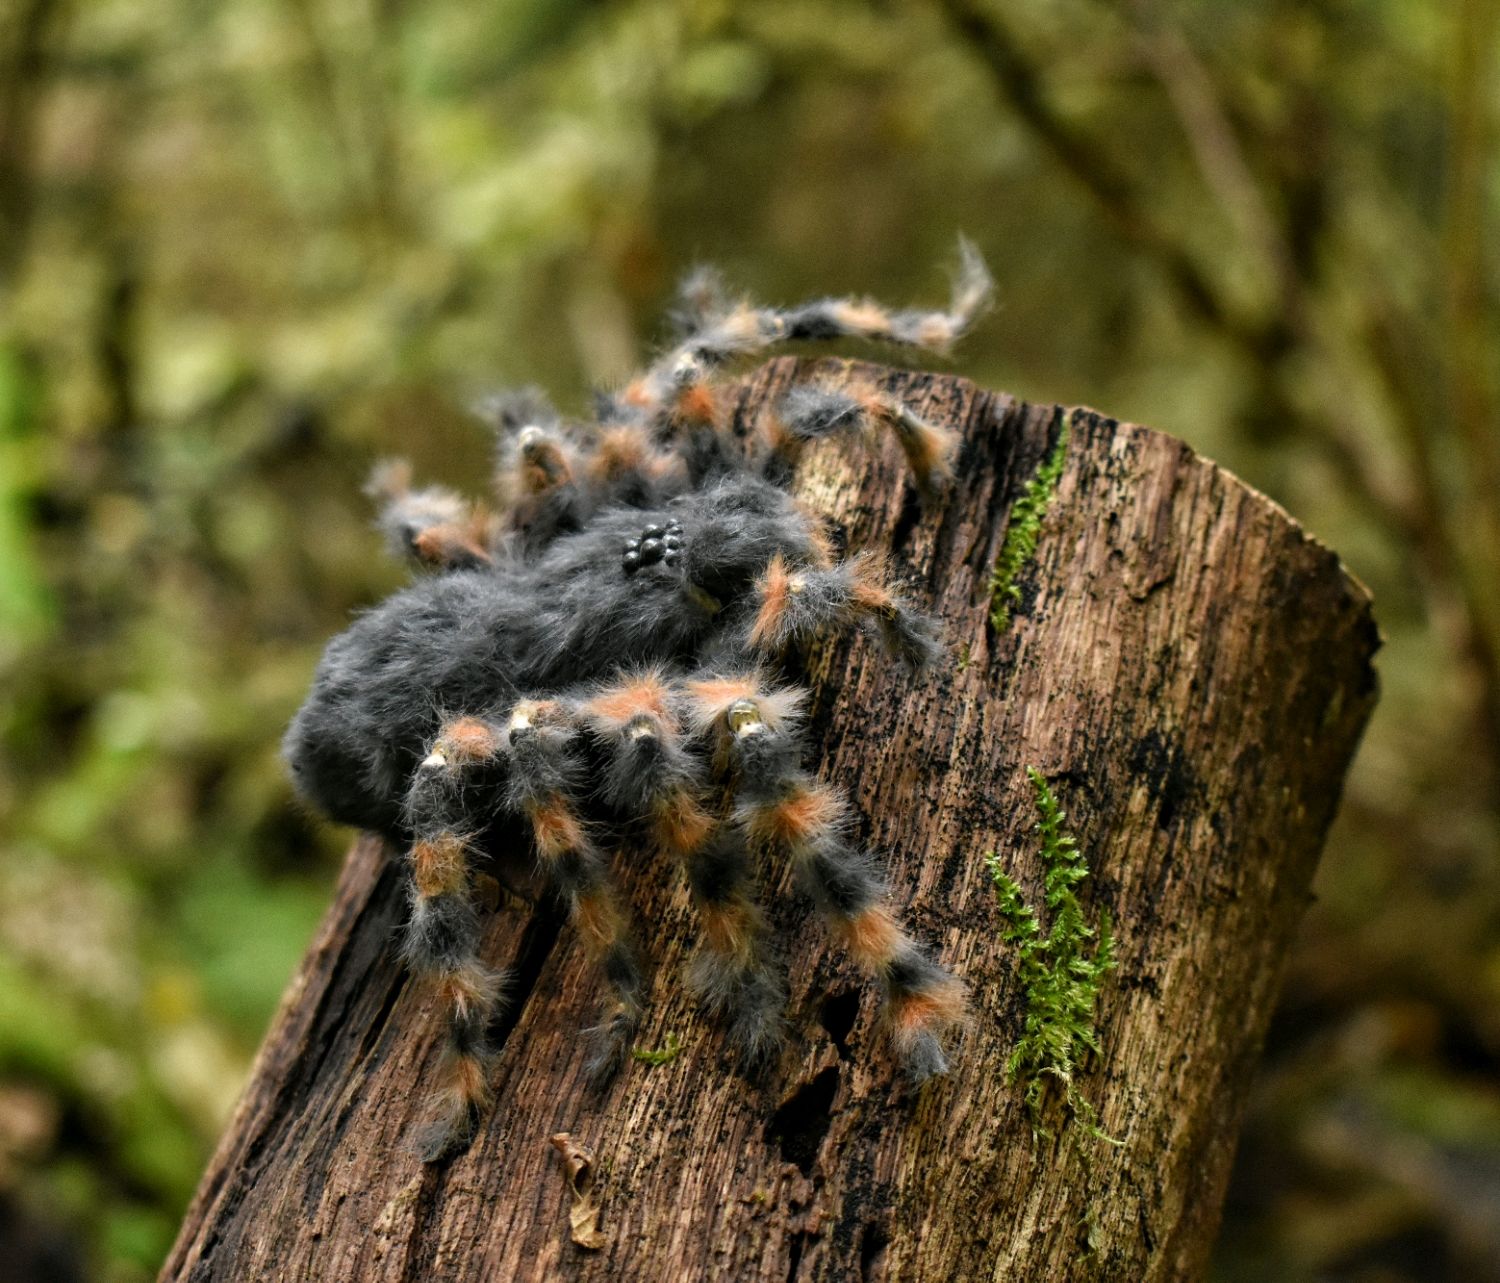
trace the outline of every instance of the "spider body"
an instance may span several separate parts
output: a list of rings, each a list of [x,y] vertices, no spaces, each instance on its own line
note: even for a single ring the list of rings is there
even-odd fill
[[[738,618],[755,578],[777,553],[800,563],[810,552],[809,524],[784,493],[759,478],[742,478],[684,494],[661,509],[610,508],[585,529],[560,536],[532,561],[462,570],[419,580],[361,617],[329,645],[313,686],[287,737],[287,756],[301,792],[330,818],[398,838],[410,775],[434,742],[446,714],[506,709],[524,695],[547,697],[616,669],[691,662],[723,628],[725,611]],[[667,555],[664,531],[676,525],[675,548]],[[655,529],[659,551],[649,549]]]
[[[900,928],[872,860],[854,845],[843,795],[802,770],[801,692],[781,679],[782,663],[819,632],[864,626],[901,660],[918,667],[936,654],[935,629],[889,586],[876,559],[834,560],[820,522],[783,488],[806,441],[831,435],[864,442],[887,430],[898,440],[924,493],[934,493],[951,463],[953,437],[871,388],[798,387],[747,434],[732,431],[711,375],[732,356],[790,338],[867,337],[945,347],[983,304],[988,278],[969,252],[949,312],[890,312],[871,303],[828,300],[785,311],[732,304],[699,279],[686,294],[688,335],[619,396],[602,399],[597,425],[567,425],[532,392],[498,399],[488,409],[499,436],[501,513],[489,514],[440,489],[412,490],[403,467],[383,468],[373,483],[390,543],[432,572],[362,616],[330,644],[283,747],[300,793],[332,819],[378,831],[406,849],[413,892],[404,950],[410,966],[436,983],[447,1014],[448,1070],[422,1149],[435,1159],[465,1144],[488,1099],[488,1028],[504,981],[483,964],[473,884],[479,837],[503,814],[528,822],[535,858],[568,908],[608,992],[591,1064],[602,1075],[622,1063],[641,1015],[642,966],[604,842],[620,825],[678,857],[702,921],[701,946],[689,980],[751,1062],[780,1046],[784,993],[753,891],[756,855],[789,860],[837,939],[884,984],[884,1018],[906,1070],[918,1081],[947,1067],[938,1036],[962,1011],[961,987]]]

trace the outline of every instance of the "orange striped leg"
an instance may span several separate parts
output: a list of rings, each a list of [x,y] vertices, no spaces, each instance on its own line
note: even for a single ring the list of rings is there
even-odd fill
[[[948,1068],[939,1035],[962,1018],[964,999],[961,983],[927,957],[902,929],[884,898],[883,882],[869,858],[847,841],[847,807],[837,791],[809,777],[801,768],[795,721],[781,710],[786,696],[757,690],[723,706],[715,719],[717,733],[725,739],[738,790],[736,820],[749,842],[789,859],[803,887],[822,911],[833,934],[843,942],[857,962],[882,980],[885,991],[883,1018],[903,1067],[917,1083]]]
[[[889,586],[882,561],[872,554],[861,554],[842,563],[824,567],[791,565],[779,552],[772,558],[755,584],[757,611],[750,624],[746,643],[754,650],[776,658],[792,647],[804,645],[819,633],[864,626],[873,630],[888,652],[916,668],[931,662],[942,653],[932,620],[914,610]]]
[[[791,388],[762,423],[760,434],[773,455],[793,464],[808,442],[826,437],[857,441],[872,448],[885,433],[894,436],[904,455],[921,495],[930,500],[951,480],[961,437],[951,429],[922,419],[902,401],[868,383],[856,382],[847,385],[805,384]]]
[[[686,471],[681,458],[656,448],[647,427],[634,423],[617,423],[601,427],[585,463],[585,472],[593,502],[597,504],[616,503],[645,506],[655,503],[671,490],[680,488],[686,477]]]
[[[741,834],[717,821],[701,803],[700,762],[683,747],[684,731],[673,692],[659,671],[626,676],[597,693],[584,707],[584,713],[607,753],[603,792],[614,806],[645,824],[655,844],[682,862],[703,924],[703,943],[691,969],[692,984],[710,1008],[729,1017],[731,1038],[751,1062],[762,1060],[780,1045],[785,991],[768,958],[764,918],[752,897],[752,877]]]
[[[411,557],[422,565],[441,570],[470,568],[492,562],[489,546],[493,535],[494,518],[481,507],[467,503],[458,494],[440,487],[411,488],[411,466],[403,460],[394,460],[377,467],[366,487],[366,493],[379,501],[377,521],[394,553]]]
[[[520,428],[513,441],[505,442],[494,485],[510,508],[504,519],[509,529],[517,533],[528,552],[542,548],[560,533],[578,528],[585,515],[585,503],[578,484],[580,462],[573,447],[559,427],[530,424]]]
[[[511,768],[509,798],[511,805],[529,819],[539,859],[560,896],[567,902],[588,956],[600,966],[615,995],[604,1022],[595,1031],[596,1043],[589,1061],[590,1074],[604,1079],[622,1065],[640,1020],[643,979],[631,934],[628,910],[613,881],[606,859],[589,835],[573,800],[580,786],[579,765],[570,747],[575,733],[571,714],[554,702],[521,701],[512,711],[506,730]]]
[[[503,976],[487,968],[480,959],[481,922],[472,894],[467,835],[484,826],[468,809],[465,785],[496,758],[497,738],[492,728],[480,719],[466,718],[446,724],[417,773],[407,799],[407,819],[415,838],[408,855],[412,884],[410,917],[406,929],[404,953],[413,971],[434,980],[447,1021],[443,1079],[419,1144],[425,1161],[434,1161],[467,1145],[479,1115],[490,1103],[489,1073],[492,1057],[486,1030],[498,1004]]]

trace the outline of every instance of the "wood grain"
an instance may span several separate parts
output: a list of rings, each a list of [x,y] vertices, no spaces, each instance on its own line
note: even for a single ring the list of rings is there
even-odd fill
[[[399,870],[372,838],[354,844],[326,920],[294,980],[162,1274],[164,1280],[1164,1280],[1202,1277],[1248,1084],[1345,769],[1376,695],[1370,658],[1379,643],[1364,590],[1278,507],[1171,438],[1086,411],[1074,415],[1065,470],[1007,633],[990,632],[986,584],[1012,504],[1056,437],[1062,411],[983,391],[959,378],[788,358],[764,365],[741,384],[741,421],[798,378],[871,377],[966,435],[958,485],[924,513],[891,446],[869,458],[821,445],[799,469],[797,492],[836,518],[850,546],[886,549],[914,594],[944,621],[951,662],[913,678],[860,638],[824,644],[809,659],[815,768],[850,791],[911,924],[970,985],[973,1013],[949,1076],[905,1100],[873,1024],[877,995],[836,952],[782,869],[764,870],[767,900],[790,966],[792,1041],[778,1066],[755,1082],[737,1075],[717,1027],[698,1015],[679,982],[696,930],[681,878],[663,859],[635,850],[619,857],[655,968],[644,1046],[680,1038],[683,1052],[662,1066],[634,1063],[604,1092],[585,1087],[577,1030],[594,1016],[599,985],[572,934],[547,907],[514,900],[492,913],[485,954],[517,975],[497,1077],[497,1106],[470,1152],[444,1168],[423,1168],[406,1147],[436,1062],[439,1023],[426,996],[404,978],[393,944],[405,907]],[[1040,892],[1025,765],[1046,773],[1096,871],[1083,898],[1113,913],[1121,963],[1101,996],[1102,1057],[1081,1084],[1120,1147],[1035,1140],[1003,1065],[1023,1018],[1013,956],[1003,945],[984,854],[996,849],[1035,902]],[[590,1252],[569,1241],[570,1194],[551,1136],[565,1131],[594,1154],[605,1247]],[[501,867],[525,867],[517,838],[499,835]]]

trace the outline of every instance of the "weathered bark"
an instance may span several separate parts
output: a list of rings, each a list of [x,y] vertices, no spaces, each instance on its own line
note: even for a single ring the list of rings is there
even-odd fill
[[[700,1017],[679,983],[696,928],[679,875],[663,859],[636,851],[623,862],[656,971],[644,1047],[681,1039],[682,1053],[665,1065],[634,1063],[604,1092],[585,1086],[576,1031],[594,1017],[597,981],[571,932],[548,910],[513,901],[492,914],[486,956],[517,976],[496,1082],[499,1101],[470,1152],[445,1168],[422,1168],[407,1146],[438,1056],[438,1021],[426,995],[404,977],[392,945],[405,905],[399,868],[368,838],[352,849],[331,911],[292,985],[162,1276],[166,1279],[1156,1280],[1200,1277],[1213,1236],[1245,1093],[1345,768],[1376,695],[1370,660],[1378,642],[1365,592],[1276,506],[1172,439],[1085,411],[1075,415],[1063,474],[1009,630],[997,636],[988,625],[987,581],[1012,505],[1055,439],[1062,416],[948,378],[863,367],[930,416],[963,427],[967,440],[956,489],[920,513],[893,447],[869,461],[824,445],[802,465],[798,491],[843,524],[851,546],[884,548],[947,628],[952,662],[912,678],[861,639],[824,644],[808,663],[816,769],[850,789],[910,923],[969,983],[974,1011],[950,1075],[905,1101],[875,1026],[876,992],[854,974],[780,870],[767,871],[767,897],[790,963],[792,1041],[777,1068],[755,1083],[738,1076],[715,1023]],[[1023,1019],[1014,955],[1003,943],[985,853],[996,849],[1036,902],[1039,882],[1027,764],[1047,774],[1095,871],[1083,896],[1115,919],[1120,963],[1101,994],[1101,1057],[1080,1082],[1119,1148],[1083,1141],[1054,1114],[1054,1140],[1036,1140],[1003,1066]],[[569,1241],[570,1195],[551,1135],[566,1131],[596,1155],[604,1247],[590,1252]],[[744,383],[742,415],[812,368],[789,359],[764,366]]]

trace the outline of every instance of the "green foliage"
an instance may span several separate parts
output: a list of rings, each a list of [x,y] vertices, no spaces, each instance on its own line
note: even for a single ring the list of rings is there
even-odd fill
[[[1103,978],[1116,966],[1109,913],[1101,908],[1097,927],[1088,926],[1075,892],[1090,870],[1073,836],[1064,830],[1065,816],[1041,773],[1031,766],[1026,770],[1035,794],[1045,902],[1051,916],[1051,929],[1044,933],[1036,911],[1026,902],[1019,884],[1004,871],[998,852],[991,852],[986,859],[1006,926],[1002,938],[1016,946],[1026,1011],[1022,1034],[1007,1063],[1007,1079],[1024,1085],[1024,1100],[1037,1133],[1048,1135],[1041,1122],[1048,1082],[1059,1084],[1067,1112],[1091,1138],[1113,1142],[1100,1127],[1096,1110],[1077,1088],[1075,1076],[1085,1055],[1099,1050],[1095,1024],[1095,1008]]]
[[[36,471],[37,381],[17,347],[0,342],[0,664],[4,664],[11,651],[44,635],[55,609],[43,582],[26,517],[26,508]]]
[[[668,1033],[665,1046],[659,1049],[633,1048],[631,1055],[637,1061],[652,1066],[658,1066],[671,1062],[681,1053],[682,1045],[676,1035]]]
[[[1057,441],[1011,509],[1004,540],[990,575],[990,621],[996,632],[1003,632],[1010,626],[1012,605],[1022,599],[1016,578],[1035,553],[1043,518],[1053,498],[1064,469],[1071,424],[1070,415],[1062,420]]]

